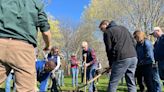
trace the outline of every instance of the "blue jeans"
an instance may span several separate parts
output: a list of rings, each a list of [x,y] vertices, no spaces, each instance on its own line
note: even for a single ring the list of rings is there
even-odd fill
[[[162,92],[160,80],[158,67],[154,67],[153,70],[153,82],[154,88],[154,92]]]
[[[40,83],[40,89],[39,87],[40,91],[41,92],[46,92],[48,87],[48,80],[50,77],[50,73],[45,73],[42,77],[41,75],[39,80],[38,80]]]
[[[79,72],[78,68],[71,68],[72,72],[72,86],[78,86],[78,70]]]
[[[10,72],[6,80],[6,83],[5,92],[12,92],[10,90],[11,88],[10,83],[11,85],[11,81],[13,77],[13,76]],[[15,90],[15,84],[13,88],[14,88],[14,92]],[[14,81],[13,80],[13,82],[14,82]]]
[[[162,61],[158,61],[159,74],[162,81],[163,79],[164,81],[164,60]]]
[[[125,73],[125,77],[128,88],[128,92],[135,92],[137,91],[135,82],[135,78],[134,77],[137,64],[137,58],[135,57],[131,58],[129,58],[121,60],[120,60],[113,62],[112,67],[110,81],[108,87],[107,92],[116,92],[119,80],[121,80],[121,79],[124,75]]]
[[[64,70],[61,70],[61,86],[64,86]]]
[[[90,80],[94,78],[96,69],[96,64],[91,65],[93,66],[87,67],[86,76],[87,80]],[[89,89],[89,91],[87,92],[94,92],[95,90],[94,80],[91,84],[90,82]],[[85,80],[84,79],[84,81],[85,81]]]
[[[44,61],[37,61],[35,65],[36,65],[37,77],[37,81],[40,82],[40,89],[39,87],[40,91],[41,92],[46,92],[48,87],[48,80],[50,76],[50,73],[46,72],[43,72],[44,66],[46,62]]]
[[[57,77],[56,78],[58,79],[57,82],[59,86],[64,86],[64,70],[59,69],[57,72]]]

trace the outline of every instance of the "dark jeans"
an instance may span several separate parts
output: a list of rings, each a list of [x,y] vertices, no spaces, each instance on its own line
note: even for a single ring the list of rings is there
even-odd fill
[[[164,81],[164,60],[162,61],[158,61],[159,74],[162,81],[163,79]]]
[[[140,91],[143,92],[144,90],[143,80],[145,83],[147,88],[147,92],[154,92],[153,89],[154,91],[153,80],[153,71],[152,64],[149,64],[145,65],[137,66],[136,74],[137,78],[137,82],[140,88]]]
[[[121,79],[125,74],[125,78],[127,83],[128,88],[128,92],[136,92],[137,90],[136,88],[134,75],[135,73],[137,62],[137,58],[135,57],[131,57],[133,58],[129,58],[113,62],[112,67],[110,81],[109,83],[107,92],[116,92],[119,80],[121,80]]]
[[[51,92],[58,92],[57,86],[57,82],[55,77],[54,79],[53,77],[52,82]]]
[[[95,71],[95,76],[99,75],[100,73],[100,69],[99,69]],[[99,78],[97,78],[97,84],[99,82]]]
[[[140,92],[143,92],[145,89],[144,84],[144,80],[143,75],[139,72],[141,71],[141,67],[139,66],[137,66],[135,74],[135,76],[137,80],[137,82],[139,86]]]
[[[83,83],[84,77],[84,73],[82,71],[81,76],[81,83]]]

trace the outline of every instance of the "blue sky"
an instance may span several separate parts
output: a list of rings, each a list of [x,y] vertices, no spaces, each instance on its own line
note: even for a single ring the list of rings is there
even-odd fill
[[[91,0],[51,0],[51,1],[48,5],[47,7],[46,5],[46,12],[47,12],[54,16],[54,18],[58,19],[59,20],[67,19],[71,20],[75,22],[79,22],[80,20],[81,14],[83,13],[84,9],[84,7],[88,5],[90,1]]]

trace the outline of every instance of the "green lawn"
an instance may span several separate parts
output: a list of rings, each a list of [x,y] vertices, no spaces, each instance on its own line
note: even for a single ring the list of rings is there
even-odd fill
[[[107,76],[102,76],[99,80],[99,84],[96,84],[96,89],[97,87],[98,92],[106,92],[107,87],[108,83],[108,79]],[[68,76],[67,77],[66,76],[64,80],[65,84],[63,87],[60,88],[65,91],[63,92],[69,92],[65,90],[72,90],[76,89],[72,87],[71,82],[71,78],[72,77]],[[123,84],[119,83],[119,85],[117,91],[118,92],[127,92],[127,88],[125,82],[125,80]],[[0,86],[0,92],[6,92],[4,91],[5,85],[4,84]],[[79,85],[81,85],[80,82],[80,76],[79,79]],[[164,92],[164,87],[163,90],[162,92]],[[83,88],[82,90],[84,90]],[[50,92],[49,90],[48,92]]]
[[[96,83],[96,87],[98,91],[99,92],[106,92],[109,80],[108,82],[108,80],[107,76],[103,76],[99,79],[99,83],[97,85]],[[71,89],[69,90],[74,90],[74,89],[71,84],[71,79],[72,78],[69,77],[65,78],[65,86],[63,87],[61,87],[61,89],[66,90]],[[127,92],[126,86],[125,82],[124,84],[119,83],[119,84],[117,92]],[[80,77],[79,80],[79,85],[81,85],[80,82]],[[84,90],[83,88],[82,90]]]
[[[108,80],[107,76],[101,76],[99,80],[99,84],[96,84],[96,89],[97,87],[98,92],[106,92],[109,80]],[[74,89],[71,85],[71,79],[72,78],[68,77],[66,78],[65,79],[65,86],[64,87],[60,87],[64,90],[69,90],[67,89],[73,90]],[[122,85],[121,80],[117,89],[117,92],[127,92],[127,89],[126,84],[124,79],[124,81]],[[139,89],[137,85],[137,88],[138,92],[139,92]],[[163,86],[162,92],[164,92],[164,88]],[[79,84],[80,82],[80,77],[79,79]]]

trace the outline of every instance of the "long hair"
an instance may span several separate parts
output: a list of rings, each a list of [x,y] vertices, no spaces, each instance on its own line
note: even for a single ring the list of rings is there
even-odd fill
[[[59,48],[58,48],[54,46],[51,48],[49,55],[48,53],[48,57],[50,57],[54,55],[55,54],[55,50],[57,50],[56,55],[60,56],[59,55]]]
[[[136,30],[133,34],[134,37],[138,42],[142,42],[147,38],[144,32],[139,30]]]

